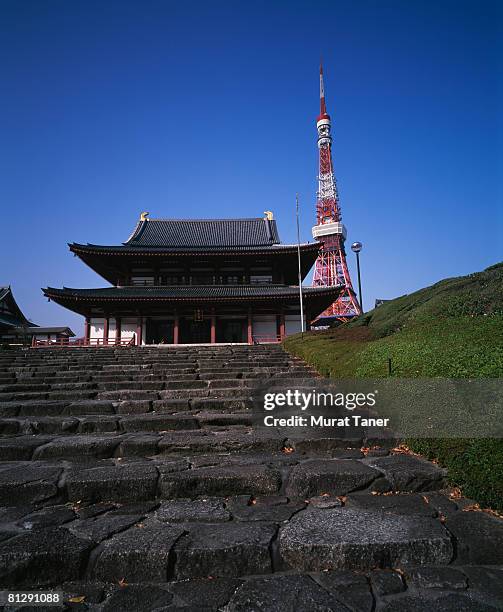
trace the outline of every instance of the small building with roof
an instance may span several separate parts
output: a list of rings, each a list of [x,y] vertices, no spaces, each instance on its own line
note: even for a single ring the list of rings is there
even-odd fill
[[[119,344],[129,342],[136,344],[249,343],[278,340],[301,329],[298,279],[300,258],[300,273],[302,280],[308,274],[318,254],[320,243],[286,244],[281,243],[276,222],[268,212],[264,218],[228,219],[151,219],[143,212],[131,236],[122,245],[69,244],[70,250],[111,285],[92,289],[47,287],[43,293],[51,300],[85,317],[85,343]],[[306,325],[337,298],[343,287],[302,287]]]
[[[23,313],[15,300],[12,290],[10,286],[0,286],[0,342],[5,343],[16,340],[21,330],[34,326],[34,323],[30,322]]]
[[[5,344],[28,344],[33,342],[33,340],[52,341],[57,341],[75,336],[74,332],[67,326],[54,327],[41,327],[28,320],[21,310],[16,301],[10,286],[0,286],[0,343]]]

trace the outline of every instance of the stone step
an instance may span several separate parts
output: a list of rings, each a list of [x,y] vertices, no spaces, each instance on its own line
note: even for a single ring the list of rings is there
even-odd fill
[[[6,385],[0,385],[0,393],[19,392],[29,392],[46,391],[50,390],[51,386],[45,383],[27,383],[24,381],[20,381],[22,382],[13,383]]]
[[[449,533],[442,523],[437,519],[419,515],[409,515],[342,508],[310,508],[309,511],[298,515],[280,530],[279,538],[281,555],[291,567],[301,571],[323,571],[348,568],[367,570],[378,567],[385,568],[424,564],[429,565],[449,564],[454,556],[453,542]]]
[[[140,383],[142,391],[158,391],[166,388],[166,383],[161,380],[158,381],[124,381],[116,382],[110,381],[95,383],[95,385],[100,392],[105,391],[113,391],[130,390],[137,391]]]
[[[438,516],[375,511],[357,512],[349,507],[318,507],[319,500],[290,500],[275,493],[208,498],[167,500],[159,502],[137,499],[152,494],[157,486],[158,475],[146,467],[124,466],[118,480],[113,481],[104,467],[68,473],[65,487],[80,503],[41,508],[27,505],[18,509],[8,508],[2,514],[4,541],[0,550],[0,578],[5,586],[37,586],[79,580],[129,584],[151,582],[159,586],[167,580],[183,580],[186,588],[194,589],[193,580],[248,579],[233,584],[227,595],[235,606],[227,609],[248,610],[246,597],[260,598],[274,609],[274,595],[292,603],[287,609],[311,610],[314,600],[328,610],[355,609],[372,610],[377,603],[394,605],[387,610],[438,609],[435,603],[449,591],[467,596],[463,609],[497,610],[501,601],[501,563],[502,522],[481,513],[473,513],[468,518],[478,526],[486,567],[459,564],[448,567],[456,552],[449,525],[465,515],[455,506],[443,524]],[[129,492],[128,502],[95,502],[98,482],[112,491]],[[276,486],[274,475],[251,470],[240,479],[255,478],[258,487],[269,489]],[[44,476],[48,485],[57,483],[58,473],[47,470]],[[455,540],[465,546],[471,540],[461,532]],[[39,499],[51,492],[40,487],[41,479],[37,481]],[[230,472],[219,478],[231,480],[236,476]],[[491,543],[486,522],[494,529]],[[291,580],[281,587],[273,582]],[[473,607],[477,601],[485,602],[486,606]],[[414,601],[424,605],[413,608]],[[297,597],[291,601],[291,589]]]
[[[287,373],[293,375],[299,373],[311,373],[311,370],[303,366],[298,366],[275,368],[258,366],[254,368],[231,368],[233,367],[201,369],[194,368],[189,371],[178,372],[167,371],[167,372],[147,370],[121,371],[113,374],[101,371],[95,372],[94,374],[56,371],[51,375],[44,373],[31,372],[25,375],[11,378],[0,386],[1,392],[45,389],[49,385],[79,383],[98,383],[129,381],[152,381],[181,380],[190,380],[194,378],[209,380],[215,380],[221,378],[244,378],[264,374]]]
[[[193,360],[165,360],[157,359],[150,361],[104,361],[93,357],[86,360],[58,362],[52,361],[38,362],[12,363],[0,369],[0,375],[5,376],[17,372],[34,372],[70,371],[70,368],[95,369],[106,372],[146,369],[178,369],[199,367],[203,369],[210,368],[221,368],[230,364],[234,367],[241,367],[245,368],[258,366],[262,364],[268,367],[278,367],[302,364],[301,360],[290,358],[279,359],[264,357],[259,357],[255,359],[237,360],[231,357],[227,359]]]
[[[93,398],[97,395],[98,390],[69,391],[63,390],[53,390],[49,392],[18,392],[0,393],[0,405],[5,402],[11,402],[16,401],[20,402],[25,401],[44,400],[48,399],[57,400],[68,400],[89,399]]]
[[[73,422],[67,421],[68,430],[57,433],[45,433],[0,437],[0,461],[61,459],[82,462],[115,457],[147,457],[159,454],[164,456],[171,455],[222,453],[245,451],[268,452],[280,452],[283,447],[283,437],[273,430],[266,435],[259,435],[244,426],[235,425],[230,428],[220,430],[199,429],[197,420],[191,417],[169,420],[163,417],[151,417],[146,420],[145,430],[139,429],[141,423],[132,419],[120,422],[121,429],[117,430],[117,423],[114,418],[95,420],[88,418],[79,427],[85,430],[102,430],[98,433],[72,433]]]
[[[201,418],[190,415],[181,415],[159,414],[152,412],[142,414],[129,416],[109,415],[76,416],[64,415],[60,416],[22,417],[0,419],[0,435],[35,434],[55,434],[84,433],[148,431],[189,430],[211,425],[215,427],[227,425],[244,424],[251,425],[251,417],[232,419],[232,415],[205,415]]]
[[[56,571],[46,574],[46,579],[55,578],[56,590],[63,592],[63,601],[69,609],[76,607],[75,601],[85,601],[86,608],[95,608],[109,612],[113,610],[200,610],[238,612],[251,611],[255,602],[259,601],[263,610],[296,610],[303,612],[314,610],[340,611],[355,610],[369,611],[374,608],[388,612],[395,610],[483,610],[487,612],[497,610],[500,594],[497,584],[501,579],[501,569],[485,566],[463,567],[458,569],[430,566],[423,568],[412,568],[406,572],[379,569],[367,572],[346,571],[306,574],[260,574],[247,579],[232,577],[209,577],[174,580],[171,563],[176,557],[172,549],[158,550],[147,555],[147,547],[143,546],[138,552],[138,561],[131,555],[120,562],[128,578],[119,586],[116,578],[104,581],[87,576],[80,580],[68,579],[75,564],[67,562],[72,558],[68,552],[52,555],[50,563],[62,573],[58,576]],[[114,554],[108,549],[100,563],[100,571],[112,573]],[[156,570],[152,578],[130,578],[141,573],[142,562],[147,571]],[[426,583],[429,576],[432,584],[445,585],[441,592]],[[31,574],[36,566],[34,558],[29,568]],[[38,569],[34,574],[39,579],[43,575]]]
[[[235,395],[231,397],[214,398],[206,397],[189,399],[188,397],[156,399],[151,399],[150,391],[146,399],[93,399],[76,401],[66,400],[56,400],[16,401],[0,403],[0,419],[16,417],[40,417],[106,415],[123,414],[138,414],[150,412],[177,412],[189,410],[213,410],[227,412],[241,411],[251,409],[252,405],[251,399],[246,396]]]

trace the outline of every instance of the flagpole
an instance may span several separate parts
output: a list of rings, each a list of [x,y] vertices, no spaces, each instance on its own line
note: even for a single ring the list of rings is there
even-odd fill
[[[297,193],[296,195],[296,214],[297,236],[298,265],[298,277],[299,291],[300,307],[301,325],[301,329],[302,335],[305,331],[303,301],[302,284],[301,262],[300,251],[300,235],[299,212],[299,198]]]

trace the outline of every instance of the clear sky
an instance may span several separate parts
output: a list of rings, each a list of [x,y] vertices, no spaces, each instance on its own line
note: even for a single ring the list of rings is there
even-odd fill
[[[39,289],[44,286],[97,287],[107,283],[69,253],[66,242],[118,244],[127,239],[142,210],[154,217],[253,217],[271,209],[278,220],[282,241],[295,241],[295,192],[300,194],[303,240],[312,240],[310,229],[314,223],[317,159],[315,119],[318,111],[318,63],[323,55],[328,110],[333,117],[335,166],[349,246],[355,239],[365,243],[361,256],[365,306],[370,308],[376,298],[392,298],[448,277],[477,271],[502,259],[502,113],[503,3],[497,0],[380,0],[284,1],[57,0],[0,0],[0,203],[1,209],[0,284],[10,284],[24,313],[38,324],[69,324],[80,334],[82,318],[46,300]],[[348,259],[354,272],[354,254],[348,249]]]

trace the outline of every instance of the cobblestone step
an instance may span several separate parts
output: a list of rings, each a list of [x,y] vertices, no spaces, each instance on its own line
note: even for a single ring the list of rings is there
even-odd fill
[[[494,516],[472,510],[468,500],[449,498],[444,492],[446,474],[441,468],[418,457],[395,452],[392,437],[375,450],[362,430],[347,435],[253,428],[252,394],[264,382],[295,388],[312,387],[313,370],[278,346],[202,347],[11,351],[0,354],[0,588],[59,588],[82,609],[110,610],[263,610],[336,611],[503,610],[503,522]]]
[[[12,401],[0,403],[0,418],[43,416],[83,416],[95,414],[133,414],[151,412],[177,412],[190,409],[197,410],[214,410],[227,412],[240,411],[250,409],[252,402],[248,396],[221,397],[217,398],[212,397],[190,398],[184,393],[175,393],[175,397],[169,397],[162,399],[152,399],[152,394],[145,394],[146,399],[94,399],[75,401],[46,399],[48,400],[18,401]]]

